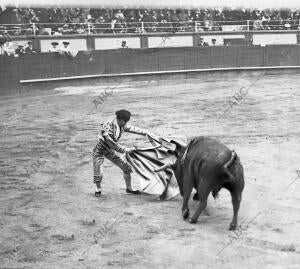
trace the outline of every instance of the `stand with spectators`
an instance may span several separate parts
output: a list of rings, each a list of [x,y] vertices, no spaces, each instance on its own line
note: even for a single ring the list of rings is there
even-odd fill
[[[120,9],[116,10],[112,9],[82,8],[65,8],[61,9],[53,8],[20,8],[8,7],[4,9],[0,8],[0,34],[7,30],[11,36],[24,35],[55,35],[78,34],[132,33],[173,32],[185,32],[251,30],[299,30],[300,14],[300,9],[279,9],[281,10],[267,9],[263,10],[255,9],[206,8],[190,10],[158,9]]]

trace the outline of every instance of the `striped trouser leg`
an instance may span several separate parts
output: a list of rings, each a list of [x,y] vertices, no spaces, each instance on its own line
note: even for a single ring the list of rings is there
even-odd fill
[[[120,168],[123,172],[123,173],[127,174],[131,174],[133,172],[132,168],[129,163],[125,162],[119,155],[118,156],[114,150],[107,150],[104,154],[104,156]]]
[[[105,150],[102,146],[102,145],[98,143],[93,150],[93,171],[94,175],[93,179],[94,183],[99,183],[100,185],[103,177],[103,170],[102,165],[104,161],[104,154]]]

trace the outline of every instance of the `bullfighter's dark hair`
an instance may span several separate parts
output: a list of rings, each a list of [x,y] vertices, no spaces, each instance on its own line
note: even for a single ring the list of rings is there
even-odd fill
[[[130,120],[131,114],[129,111],[123,109],[121,110],[115,112],[117,113],[115,113],[117,117],[117,119],[120,119],[126,121],[124,122],[128,122]]]

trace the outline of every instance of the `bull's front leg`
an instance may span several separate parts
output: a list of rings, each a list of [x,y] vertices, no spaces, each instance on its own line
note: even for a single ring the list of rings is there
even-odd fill
[[[183,177],[183,198],[182,211],[182,215],[184,219],[187,219],[189,216],[189,212],[188,203],[193,187],[193,179],[191,175],[189,174],[188,174]]]

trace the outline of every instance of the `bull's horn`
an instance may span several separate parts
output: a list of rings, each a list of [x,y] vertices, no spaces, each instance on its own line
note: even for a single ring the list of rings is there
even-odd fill
[[[167,163],[169,164],[166,164],[155,170],[153,171],[155,172],[159,172],[171,167],[171,163]]]

